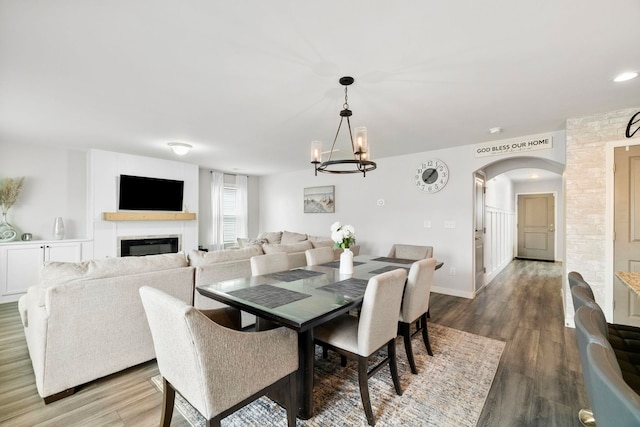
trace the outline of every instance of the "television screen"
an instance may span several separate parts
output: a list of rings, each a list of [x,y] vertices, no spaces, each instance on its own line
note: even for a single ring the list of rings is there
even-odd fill
[[[119,210],[126,210],[179,211],[182,211],[183,203],[184,181],[135,176],[127,175],[120,175],[119,190]]]

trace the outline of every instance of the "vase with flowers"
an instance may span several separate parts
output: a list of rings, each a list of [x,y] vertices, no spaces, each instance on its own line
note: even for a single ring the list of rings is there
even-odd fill
[[[16,202],[21,192],[24,180],[24,176],[19,178],[5,178],[0,183],[0,207],[2,215],[0,222],[0,242],[6,242],[14,240],[18,236],[18,231],[8,222],[7,217],[8,211]]]
[[[339,270],[340,274],[353,274],[353,254],[349,248],[356,243],[354,226],[348,225],[341,225],[340,222],[336,222],[331,225],[331,238],[334,243],[334,249],[340,248],[344,250],[340,256],[340,268]]]

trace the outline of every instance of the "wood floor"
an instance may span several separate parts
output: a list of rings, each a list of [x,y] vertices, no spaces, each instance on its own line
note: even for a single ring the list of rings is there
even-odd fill
[[[581,426],[576,416],[579,409],[587,406],[573,329],[564,328],[561,289],[561,265],[557,263],[515,260],[473,300],[432,293],[430,310],[432,322],[469,332],[505,341],[506,345],[494,382],[478,424],[484,426]],[[158,373],[156,365],[153,361],[87,384],[74,395],[45,406],[36,391],[33,374],[16,303],[0,304],[0,426],[158,426],[162,400],[161,395],[151,383],[150,378]],[[172,427],[190,425],[175,410]]]

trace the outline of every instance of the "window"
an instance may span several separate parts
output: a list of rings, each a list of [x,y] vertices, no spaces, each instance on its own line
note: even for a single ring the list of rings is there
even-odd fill
[[[238,193],[237,188],[225,185],[223,193],[223,242],[225,247],[233,246],[236,242],[238,237],[236,233],[238,220],[237,203],[237,195]]]

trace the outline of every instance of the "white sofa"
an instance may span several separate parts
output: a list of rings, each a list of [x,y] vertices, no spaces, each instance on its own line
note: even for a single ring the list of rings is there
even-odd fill
[[[42,268],[40,284],[29,288],[27,294],[19,299],[19,308],[35,376],[38,393],[48,403],[73,393],[77,386],[135,365],[155,358],[152,340],[138,291],[141,286],[152,286],[188,303],[193,304],[194,280],[194,269],[188,265],[184,253],[136,257],[114,258],[74,263],[51,262]]]

